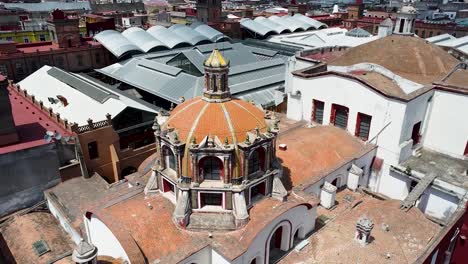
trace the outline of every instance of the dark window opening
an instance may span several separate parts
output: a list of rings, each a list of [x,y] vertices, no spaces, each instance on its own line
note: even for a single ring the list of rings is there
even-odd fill
[[[405,20],[403,19],[400,20],[400,25],[399,32],[402,33],[403,33],[404,23],[405,25]]]
[[[464,156],[468,156],[468,141],[467,141],[464,152]]]
[[[323,124],[324,105],[324,102],[316,100],[313,100],[313,108],[312,117],[312,121],[321,124]]]
[[[221,180],[222,168],[223,167],[221,162],[218,158],[214,157],[209,157],[202,159],[200,168],[201,170],[201,176],[206,180]]]
[[[255,201],[255,200],[260,198],[266,195],[266,185],[265,181],[254,186],[250,189],[251,202]]]
[[[413,180],[410,182],[409,193],[412,192],[412,191],[416,186],[418,183],[418,182]]]
[[[368,139],[369,137],[371,122],[372,117],[368,115],[362,113],[358,113],[357,118],[355,136],[356,136],[364,140],[364,141]]]
[[[413,141],[413,146],[414,146],[420,143],[420,142],[421,135],[420,134],[421,122],[417,122],[419,123],[414,124],[412,132],[411,138]]]
[[[89,158],[91,159],[95,159],[99,158],[98,147],[97,142],[95,141],[88,143],[88,150]]]
[[[348,117],[349,109],[346,107],[341,105],[335,104],[333,104],[332,107],[331,118],[330,123],[334,125],[343,129],[347,128]]]
[[[264,165],[263,167],[265,153],[263,149],[264,148],[258,148],[249,156],[248,171],[249,175],[258,171],[264,170],[263,169]]]
[[[175,189],[174,185],[167,180],[163,178],[163,191],[164,193],[168,192],[175,193]]]
[[[222,206],[222,194],[220,193],[202,193],[200,194],[201,198],[201,207],[208,206]]]

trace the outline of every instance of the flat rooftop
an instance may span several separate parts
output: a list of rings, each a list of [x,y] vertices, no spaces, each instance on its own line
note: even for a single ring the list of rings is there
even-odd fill
[[[413,263],[424,251],[433,238],[440,232],[441,227],[427,219],[419,209],[413,208],[406,212],[399,209],[400,202],[395,200],[380,200],[364,194],[355,193],[348,190],[343,190],[337,194],[338,205],[331,211],[322,207],[318,207],[318,218],[316,229],[312,235],[306,239],[310,243],[299,252],[293,250],[278,263],[284,264],[305,263]],[[364,216],[373,221],[374,227],[371,233],[371,242],[366,246],[362,246],[354,240],[357,219]],[[388,231],[384,230],[383,225],[388,225]]]
[[[36,106],[12,89],[8,87],[10,101],[13,117],[18,135],[19,135],[20,141],[14,144],[0,147],[0,154],[2,154],[25,149],[48,144],[50,144],[43,139],[47,131],[57,132],[64,136],[71,136],[71,132],[68,131],[54,121],[46,114]]]
[[[333,171],[355,159],[360,157],[376,148],[373,144],[368,144],[350,134],[345,130],[332,126],[318,126],[309,128],[304,125],[298,127],[294,127],[280,134],[277,140],[277,156],[284,169],[284,177],[289,178],[291,183],[287,184],[288,180],[285,181],[286,188],[291,190],[292,186],[303,189],[313,184]],[[279,150],[279,144],[287,144],[287,150]]]
[[[420,157],[411,156],[409,159],[401,164],[404,167],[409,167],[413,170],[424,174],[433,173],[437,175],[437,179],[450,183],[463,188],[468,188],[468,176],[467,172],[468,168],[468,160],[457,159],[447,155],[437,152],[426,149],[422,149]]]

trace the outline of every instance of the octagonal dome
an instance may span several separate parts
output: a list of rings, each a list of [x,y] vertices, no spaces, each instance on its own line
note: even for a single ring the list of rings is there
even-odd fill
[[[172,128],[177,131],[182,142],[191,143],[195,137],[197,142],[203,140],[206,136],[217,137],[224,142],[227,137],[229,144],[236,144],[245,141],[247,132],[254,132],[257,128],[262,132],[266,132],[267,126],[264,117],[264,112],[260,109],[252,104],[238,99],[233,98],[229,101],[217,103],[209,102],[200,97],[196,97],[177,106],[171,113],[170,117],[164,125],[162,130]]]

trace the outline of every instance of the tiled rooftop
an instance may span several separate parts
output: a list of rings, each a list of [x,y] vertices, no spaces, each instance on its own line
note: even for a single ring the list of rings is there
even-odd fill
[[[381,200],[365,195],[345,190],[337,194],[338,206],[331,211],[319,207],[318,213],[320,219],[327,223],[322,227],[318,225],[316,231],[308,238],[309,244],[299,252],[293,251],[278,263],[284,264],[303,263],[391,263],[399,264],[413,263],[424,250],[433,237],[437,235],[441,227],[427,219],[419,209],[413,208],[407,213],[399,209],[400,202],[395,200]],[[362,246],[354,240],[356,222],[362,215],[373,221],[374,227],[371,233],[371,242],[366,246]],[[388,231],[384,230],[383,225],[388,225]]]
[[[292,182],[286,188],[290,189],[292,186],[300,188],[304,188],[318,181],[329,173],[352,160],[361,156],[375,148],[374,145],[367,144],[342,129],[331,126],[318,126],[310,128],[303,126],[301,127],[292,129],[284,133],[281,133],[277,141],[277,156],[284,167],[285,177]],[[280,150],[278,146],[281,144],[287,144],[287,150]]]

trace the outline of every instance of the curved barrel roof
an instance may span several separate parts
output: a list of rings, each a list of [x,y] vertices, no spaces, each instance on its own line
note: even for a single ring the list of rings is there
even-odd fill
[[[229,39],[229,38],[222,33],[211,27],[205,24],[197,22],[196,22],[191,25],[192,29],[196,31],[205,36],[213,42],[223,41]]]
[[[105,30],[94,36],[94,38],[100,43],[108,50],[117,57],[119,58],[130,53],[139,53],[144,52],[139,47],[130,41],[120,33],[114,30]]]
[[[187,26],[179,24],[177,24],[168,28],[169,31],[171,31],[176,34],[187,42],[194,46],[200,44],[206,44],[212,42],[208,37],[203,35],[197,31],[194,30]]]
[[[304,31],[312,29],[319,29],[326,28],[327,25],[308,17],[301,14],[297,14],[293,16],[276,16],[274,15],[267,18],[263,17],[258,17],[253,20],[246,18],[241,20],[241,26],[253,32],[262,36],[265,36],[269,34],[279,34],[292,32],[299,31]]]
[[[152,27],[148,29],[147,30],[146,32],[153,36],[155,38],[159,40],[171,49],[176,47],[183,46],[188,46],[193,45],[189,42],[188,42],[178,35],[173,32],[162,26],[157,25]]]
[[[142,50],[145,52],[160,50],[167,49],[168,47],[163,43],[159,40],[153,37],[153,36],[142,29],[137,27],[133,27],[124,31],[121,35],[128,39],[131,42],[137,46]]]
[[[153,52],[154,51],[177,48],[222,41],[229,40],[227,36],[205,24],[197,23],[190,27],[183,25],[175,25],[168,28],[157,25],[146,30],[136,27],[132,27],[121,33],[114,30],[107,30],[99,33],[94,38],[119,59],[128,54]]]
[[[273,21],[273,20],[265,18],[266,17],[258,17],[254,19],[254,21],[263,25],[271,29],[278,34],[280,34],[290,32],[290,30],[286,27]]]
[[[275,31],[269,27],[266,26],[256,21],[246,18],[245,18],[240,21],[241,26],[253,32],[262,36],[265,36],[270,33],[274,33]]]

